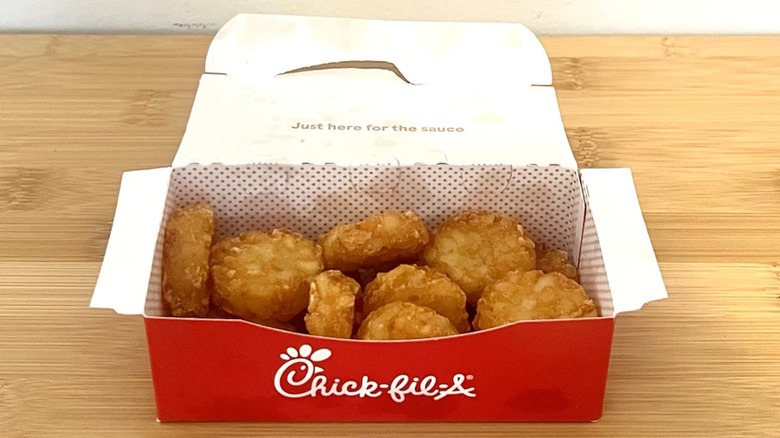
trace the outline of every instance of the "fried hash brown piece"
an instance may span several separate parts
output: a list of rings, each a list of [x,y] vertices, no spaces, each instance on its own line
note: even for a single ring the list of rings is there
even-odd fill
[[[567,252],[562,250],[548,250],[540,248],[537,252],[537,268],[545,273],[558,272],[575,281],[578,281],[578,273],[576,267],[571,264]]]
[[[368,284],[374,280],[379,273],[384,273],[390,271],[399,265],[399,263],[395,262],[393,263],[387,263],[359,269],[357,271],[347,272],[345,274],[356,280],[360,284],[362,288],[365,288]]]
[[[596,307],[579,284],[557,272],[546,274],[539,270],[529,271],[513,271],[498,281],[486,287],[477,307],[477,314],[474,321],[475,329],[487,329],[523,320],[593,317],[597,316]]]
[[[271,233],[255,231],[249,232],[221,241],[212,247],[210,261],[214,287],[212,299],[218,305],[228,312],[251,321],[264,320],[287,322],[307,307],[309,296],[309,284],[312,278],[322,271],[321,248],[297,234],[287,231],[275,230]]]
[[[206,316],[209,312],[209,302],[210,292],[208,283],[209,265],[209,253],[215,230],[215,218],[212,209],[206,205],[196,205],[175,210],[168,219],[165,230],[162,263],[162,276],[161,285],[163,298],[173,316]]]
[[[284,322],[271,319],[256,318],[246,319],[246,320],[257,324],[292,332],[303,332],[302,328],[300,329],[293,324],[294,320],[289,322]],[[213,300],[206,318],[225,319],[245,319],[227,312],[227,311],[213,303]]]
[[[291,332],[295,332],[297,331],[295,327],[292,323],[283,321],[278,321],[273,319],[255,318],[248,321],[264,326],[278,329]]]
[[[364,340],[397,340],[430,338],[454,335],[459,333],[448,319],[429,308],[406,302],[396,301],[381,307],[370,313],[363,322],[358,330],[357,337]]]
[[[308,312],[305,317],[306,328],[309,334],[320,336],[350,339],[353,331],[355,318],[355,304],[356,298],[360,293],[360,286],[356,281],[335,270],[328,270],[319,274],[311,281],[310,286]]]
[[[484,288],[514,270],[528,271],[536,268],[535,244],[526,234],[523,228],[513,218],[485,212],[467,212],[448,220],[437,229],[422,256],[428,265],[448,276],[464,290],[471,305],[476,306]]]
[[[227,312],[220,307],[212,303],[207,314],[204,316],[208,318],[223,319],[234,319],[238,317]]]
[[[386,213],[368,218],[355,224],[336,226],[320,238],[325,266],[328,269],[335,269],[347,272],[389,263],[416,259],[428,241],[429,234],[421,218],[413,212],[400,213]]]
[[[379,273],[374,281],[367,285],[363,298],[363,311],[369,313],[387,304],[398,301],[407,302],[427,307],[448,318],[461,334],[470,330],[466,308],[466,296],[462,289],[445,275],[429,267],[420,267],[409,265],[401,265],[386,273]]]

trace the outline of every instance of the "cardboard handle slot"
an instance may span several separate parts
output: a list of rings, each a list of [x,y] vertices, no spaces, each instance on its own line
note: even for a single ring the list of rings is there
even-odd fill
[[[206,73],[222,74],[233,77],[249,78],[253,81],[269,79],[283,72],[289,72],[304,66],[315,66],[347,60],[359,60],[370,63],[391,60],[403,74],[397,76],[410,84],[448,84],[462,87],[466,84],[479,83],[487,78],[493,82],[532,85],[552,85],[552,74],[549,62],[540,41],[525,27],[516,23],[477,23],[413,22],[294,16],[249,14],[239,14],[222,27],[212,42],[206,60]]]
[[[385,61],[343,61],[326,63],[293,69],[281,73],[277,76],[287,75],[304,72],[340,69],[364,69],[383,70],[388,71],[394,74],[400,79],[408,84],[414,85],[402,73],[395,64]]]

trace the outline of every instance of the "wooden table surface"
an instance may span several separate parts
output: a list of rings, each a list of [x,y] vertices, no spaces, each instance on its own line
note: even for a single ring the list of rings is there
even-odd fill
[[[618,318],[603,419],[595,424],[157,424],[142,319],[87,308],[111,226],[121,171],[169,165],[181,139],[211,37],[202,36],[82,36],[0,35],[0,436],[275,436],[423,434],[427,436],[780,436],[780,48],[780,37],[564,37],[542,38],[552,61],[561,109],[570,142],[582,167],[631,167],[670,298]]]

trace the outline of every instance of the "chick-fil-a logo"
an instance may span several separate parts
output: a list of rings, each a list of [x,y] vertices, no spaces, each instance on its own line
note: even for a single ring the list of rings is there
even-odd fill
[[[448,396],[461,395],[472,398],[476,396],[474,387],[464,387],[464,383],[473,379],[473,375],[456,374],[452,376],[451,382],[441,382],[434,376],[414,377],[402,373],[389,382],[378,382],[364,375],[358,380],[329,379],[325,374],[325,370],[316,364],[321,363],[331,357],[332,352],[325,348],[314,351],[310,345],[304,344],[297,349],[291,347],[279,356],[284,362],[275,374],[274,385],[277,392],[284,397],[293,398],[339,396],[374,398],[387,394],[397,403],[401,403],[409,396],[420,396],[431,397],[435,400],[440,400]]]

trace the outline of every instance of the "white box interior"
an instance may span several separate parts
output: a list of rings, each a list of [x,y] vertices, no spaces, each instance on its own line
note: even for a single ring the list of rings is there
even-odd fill
[[[523,225],[534,241],[547,247],[566,250],[574,262],[579,264],[581,281],[590,297],[597,303],[601,316],[612,316],[611,298],[598,240],[592,218],[587,214],[578,175],[575,170],[557,166],[484,166],[416,165],[412,166],[380,165],[347,166],[302,164],[192,165],[173,169],[161,229],[159,234],[144,312],[148,316],[165,316],[160,295],[160,271],[164,228],[168,215],[177,207],[206,202],[213,207],[217,216],[216,238],[221,239],[250,230],[290,229],[314,240],[335,225],[354,222],[385,211],[414,211],[422,216],[431,232],[447,218],[469,210],[484,210],[514,217]]]

